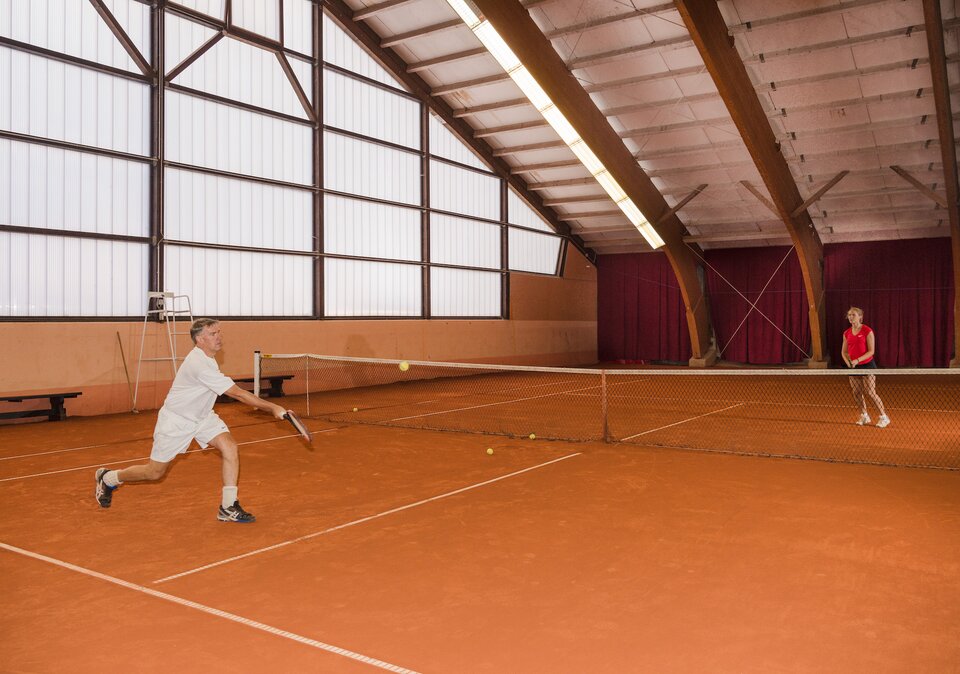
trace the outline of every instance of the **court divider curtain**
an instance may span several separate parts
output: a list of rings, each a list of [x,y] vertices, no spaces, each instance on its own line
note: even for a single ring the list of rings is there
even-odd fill
[[[849,326],[845,316],[849,306],[858,306],[865,311],[864,322],[875,331],[877,360],[880,367],[947,367],[952,356],[954,336],[954,293],[950,238],[935,238],[831,244],[825,247],[826,329],[829,350],[833,364],[841,363],[842,332]]]
[[[600,256],[598,263],[598,344],[599,359],[604,362],[672,361],[686,363],[692,355],[684,305],[679,286],[671,266],[664,253],[639,253]]]
[[[788,247],[717,249],[704,252],[705,272],[712,320],[722,361],[763,365],[801,362],[810,352],[810,335],[806,293],[796,252]]]

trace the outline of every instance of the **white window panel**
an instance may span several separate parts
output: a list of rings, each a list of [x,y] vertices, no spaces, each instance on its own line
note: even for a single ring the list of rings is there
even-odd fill
[[[313,20],[312,3],[308,0],[285,0],[283,4],[284,46],[291,50],[313,56]]]
[[[173,161],[246,175],[268,178],[306,185],[312,185],[312,128],[171,91],[166,94],[166,144],[167,158]]]
[[[168,0],[168,4],[172,5],[177,4],[197,11],[198,12],[217,18],[221,20],[225,20],[225,4],[226,0]]]
[[[498,178],[437,161],[431,161],[430,178],[430,205],[434,208],[451,212],[494,220],[500,220],[500,182]]]
[[[509,228],[509,270],[534,272],[548,274],[556,274],[561,247],[562,239],[557,236],[537,233],[519,229]]]
[[[4,139],[0,139],[0,223],[20,226],[137,236],[149,236],[149,166],[141,163]]]
[[[431,269],[431,315],[435,317],[499,317],[501,313],[501,275],[497,273],[436,267]]]
[[[216,244],[303,251],[313,251],[313,219],[312,192],[178,169],[168,168],[165,174],[164,187],[165,191],[164,230],[166,238],[178,240]]]
[[[323,60],[327,62],[385,84],[405,90],[405,86],[396,79],[384,68],[380,65],[357,43],[330,18],[324,13],[323,18]]]
[[[232,18],[233,24],[239,27],[269,38],[276,41],[280,40],[279,27],[280,23],[279,8],[278,0],[232,0]]]
[[[332,317],[393,316],[421,316],[422,286],[421,270],[419,266],[401,264],[327,258],[324,263],[324,280],[325,314]]]
[[[142,315],[147,286],[148,248],[147,244],[53,236],[0,232],[0,316],[23,317],[89,316],[94,317],[129,316]]]
[[[169,12],[164,12],[164,39],[165,43],[164,64],[167,73],[171,72],[200,47],[214,36],[217,32],[212,29]]]
[[[417,261],[421,259],[421,216],[418,210],[397,207],[389,205],[345,198],[335,195],[324,195],[324,252],[345,255]]]
[[[403,96],[328,70],[324,70],[324,122],[332,126],[407,147],[420,149],[420,103]]]
[[[137,73],[141,72],[89,1],[74,0],[0,0],[0,35],[46,49]],[[134,16],[139,15],[139,21],[133,21],[141,36],[144,28],[142,10],[133,9]],[[147,10],[147,29],[149,29],[149,7]]]
[[[165,251],[165,282],[166,290],[189,295],[194,316],[307,316],[312,314],[312,278],[313,258],[305,256],[173,246],[166,246]]]
[[[305,119],[307,115],[274,53],[231,38],[224,38],[218,42],[176,78],[175,83],[222,97]]]
[[[501,265],[500,234],[500,226],[496,225],[438,214],[430,214],[430,232],[431,262],[449,264],[499,269]]]
[[[553,233],[553,229],[538,213],[516,194],[512,187],[508,189],[508,222],[520,226]]]
[[[429,117],[429,142],[431,154],[477,168],[489,171],[489,167],[472,152],[436,115],[431,113]]]
[[[287,58],[293,72],[308,100],[312,103],[314,99],[313,94],[313,68],[312,64],[293,56],[288,55]]]
[[[149,150],[149,131],[150,89],[148,85],[0,46],[0,128],[15,132],[147,156]]]
[[[135,0],[104,0],[104,3],[116,19],[147,62],[151,61],[151,10],[149,5]]]
[[[415,154],[394,149],[327,131],[324,135],[324,180],[326,189],[397,202],[420,205],[420,157]]]

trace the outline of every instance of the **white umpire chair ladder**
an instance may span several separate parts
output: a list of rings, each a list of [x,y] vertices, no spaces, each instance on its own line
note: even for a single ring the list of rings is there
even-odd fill
[[[189,296],[169,291],[147,292],[147,307],[144,318],[133,400],[133,411],[137,411],[137,399],[141,374],[142,364],[146,362],[160,362],[169,361],[172,369],[172,376],[176,376],[179,361],[184,359],[177,354],[177,335],[189,335],[189,328],[194,320]],[[148,322],[152,315],[158,324],[163,326],[170,355],[144,358],[143,354],[148,331]],[[185,320],[187,330],[181,329]]]

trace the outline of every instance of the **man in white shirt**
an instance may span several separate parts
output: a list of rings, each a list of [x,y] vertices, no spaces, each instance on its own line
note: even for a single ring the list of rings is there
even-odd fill
[[[221,453],[223,486],[218,518],[222,521],[247,523],[255,521],[255,517],[242,508],[238,500],[239,451],[237,443],[226,425],[212,409],[217,396],[224,394],[262,410],[270,412],[276,419],[283,419],[286,409],[259,398],[239,387],[228,377],[221,373],[214,356],[222,347],[222,336],[219,321],[202,317],[192,324],[190,334],[195,346],[182,363],[159,413],[154,433],[154,442],[149,462],[120,470],[98,469],[95,474],[96,484],[95,495],[100,508],[111,507],[113,493],[122,483],[160,480],[166,472],[171,461],[179,454],[185,452],[194,438],[204,448],[211,446]]]

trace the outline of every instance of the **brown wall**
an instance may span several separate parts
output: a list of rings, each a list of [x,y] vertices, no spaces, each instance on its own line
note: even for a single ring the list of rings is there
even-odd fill
[[[225,346],[218,358],[223,372],[234,377],[252,375],[252,352],[257,349],[275,353],[311,353],[418,360],[483,362],[566,366],[591,364],[597,361],[596,269],[571,246],[567,256],[564,279],[514,273],[510,280],[511,320],[418,320],[236,321],[223,323]],[[82,397],[66,402],[70,415],[88,415],[127,411],[132,405],[121,353],[121,343],[131,381],[135,381],[142,322],[74,322],[0,323],[0,353],[4,354],[0,375],[0,394],[54,391],[83,391]],[[137,408],[144,409],[160,407],[172,377],[170,363],[143,363]],[[150,323],[144,357],[169,354],[161,325]],[[182,356],[190,347],[189,336],[179,336],[177,349]]]

